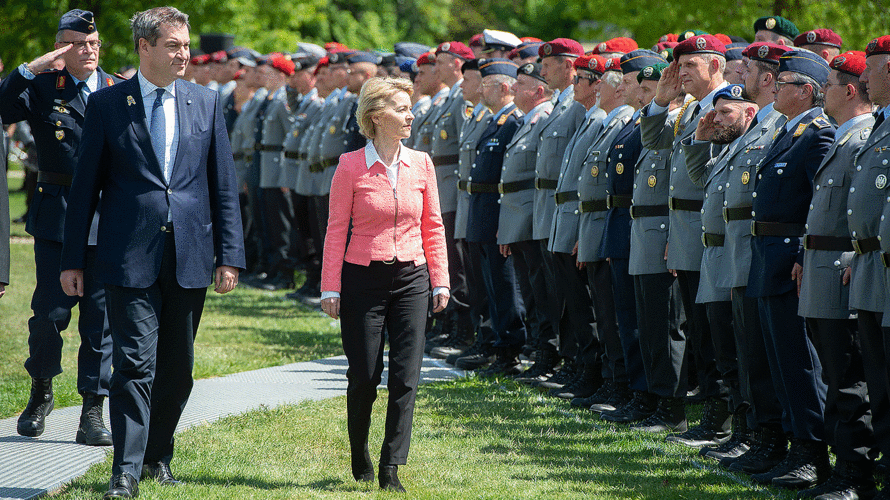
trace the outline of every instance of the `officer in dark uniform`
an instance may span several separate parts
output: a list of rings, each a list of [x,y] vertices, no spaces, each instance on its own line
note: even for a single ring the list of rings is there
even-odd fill
[[[58,278],[67,198],[77,159],[76,151],[81,135],[86,103],[90,93],[120,81],[98,68],[100,41],[93,14],[76,8],[64,14],[60,20],[54,50],[26,64],[21,65],[0,83],[0,116],[7,124],[27,119],[34,135],[38,157],[38,185],[25,230],[34,237],[37,283],[31,305],[34,315],[29,321],[29,340],[30,354],[25,366],[32,378],[31,399],[18,421],[18,434],[35,438],[44,432],[44,418],[54,409],[52,378],[61,372],[62,332],[68,327],[73,306],[79,305],[80,314],[78,328],[81,338],[78,360],[78,390],[83,398],[83,411],[75,441],[92,445],[112,445],[111,437],[102,420],[102,406],[109,389],[112,344],[106,321],[104,287],[93,278],[92,269],[95,258],[95,234],[98,218],[94,219],[90,236],[83,298],[64,295]],[[66,67],[60,71],[44,72],[58,58],[64,60]]]
[[[792,436],[791,449],[785,460],[768,470],[754,476],[755,480],[785,487],[809,487],[826,479],[830,471],[823,416],[826,388],[821,375],[821,365],[798,311],[798,297],[792,269],[801,256],[801,241],[811,199],[814,174],[834,141],[835,129],[821,109],[823,97],[822,89],[829,73],[828,64],[819,56],[809,51],[790,51],[780,56],[775,108],[789,118],[758,167],[752,210],[752,260],[746,293],[758,300],[767,356],[776,393],[783,408],[783,430]]]

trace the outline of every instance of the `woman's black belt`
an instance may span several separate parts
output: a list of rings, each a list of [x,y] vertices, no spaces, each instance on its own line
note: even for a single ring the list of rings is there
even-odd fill
[[[693,200],[670,197],[668,206],[670,210],[687,211],[697,212],[701,211],[703,204],[703,200]]]
[[[764,222],[752,221],[751,234],[755,236],[791,237],[799,237],[803,236],[805,232],[805,228],[804,224],[792,223]]]
[[[852,251],[855,245],[850,239],[846,238],[830,236],[816,235],[806,234],[803,239],[803,245],[806,250],[819,250],[843,252]],[[875,237],[876,246],[874,250],[879,249],[879,245]]]
[[[558,185],[558,181],[556,180],[540,178],[535,178],[535,188],[539,190],[546,189],[551,190],[555,190]]]
[[[608,195],[606,200],[608,208],[624,208],[629,209],[632,205],[632,197],[627,195]]]
[[[742,206],[738,207],[723,207],[723,217],[725,222],[735,221],[740,220],[750,220],[752,216],[751,214],[753,207],[751,206]]]
[[[593,200],[581,201],[579,205],[579,210],[583,213],[597,212],[608,211],[607,200],[603,199],[599,200]]]
[[[528,179],[524,180],[498,184],[498,192],[502,194],[506,194],[518,192],[526,190],[530,190],[535,188],[535,179]]]
[[[569,202],[579,200],[579,196],[577,191],[566,191],[562,192],[555,193],[556,204],[559,205]]]
[[[42,183],[70,187],[73,176],[69,174],[60,173],[44,171],[38,171],[37,183]]]
[[[633,205],[630,208],[630,212],[631,218],[656,217],[663,217],[669,215],[669,209],[667,205],[651,205],[647,206]]]

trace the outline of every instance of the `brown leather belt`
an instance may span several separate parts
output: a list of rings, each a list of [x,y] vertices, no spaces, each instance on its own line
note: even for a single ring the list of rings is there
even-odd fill
[[[463,180],[459,180],[457,184],[459,192],[460,191],[466,191],[467,181]]]
[[[625,195],[608,195],[606,200],[608,208],[624,208],[629,209],[632,205],[632,200],[631,196]]]
[[[557,180],[546,179],[540,178],[535,178],[535,188],[538,190],[548,189],[549,190],[554,190],[557,188],[558,182]]]
[[[869,238],[854,240],[850,241],[853,250],[860,255],[880,250],[880,241],[877,236],[874,236]],[[849,248],[843,251],[848,251],[851,249]]]
[[[261,146],[254,148],[261,151],[272,152],[279,152],[283,151],[283,146],[281,145],[259,145]]]
[[[851,239],[831,236],[816,235],[806,234],[803,239],[803,247],[807,250],[823,250],[830,251],[845,252],[853,250],[855,243],[851,243]],[[879,249],[879,245],[875,237],[876,246],[875,250]]]
[[[583,213],[600,212],[608,210],[607,202],[604,198],[599,200],[593,200],[581,201],[579,205],[579,210]]]
[[[318,173],[323,171],[329,167],[334,166],[338,164],[338,158],[330,158],[314,163],[309,166],[309,171],[313,173]]]
[[[790,223],[764,222],[752,221],[751,230],[751,234],[755,236],[793,237],[800,237],[804,235],[805,231],[804,224]]]
[[[434,157],[432,159],[434,166],[439,167],[441,166],[459,164],[459,154],[454,154],[452,155],[446,155]]]
[[[285,158],[290,159],[294,159],[298,160],[301,159],[301,153],[300,153],[296,151],[285,151],[284,154]],[[303,154],[303,157],[305,157],[305,154]]]
[[[466,184],[466,190],[469,194],[482,193],[498,193],[498,184],[477,183],[469,182],[469,180]]]
[[[671,197],[670,196],[668,206],[670,210],[700,212],[703,206],[703,200],[697,200],[683,199]]]
[[[60,173],[44,171],[38,171],[37,183],[42,183],[70,187],[73,177],[72,175]]]
[[[725,222],[735,221],[740,220],[750,220],[753,207],[751,206],[743,206],[739,207],[723,207],[723,217]]]
[[[720,247],[724,246],[725,236],[724,234],[706,233],[702,233],[702,242],[705,247]]]
[[[669,209],[667,205],[660,205],[644,206],[634,205],[630,207],[630,214],[633,219],[648,217],[663,217],[669,215]]]
[[[244,158],[245,154],[242,152],[237,152],[233,153],[233,159],[236,160],[240,160]]]
[[[559,205],[569,202],[579,200],[579,196],[577,191],[566,191],[562,192],[555,193],[556,204]]]
[[[518,192],[526,190],[530,190],[535,188],[535,183],[534,179],[529,179],[525,180],[498,184],[498,192],[502,194],[506,194]]]

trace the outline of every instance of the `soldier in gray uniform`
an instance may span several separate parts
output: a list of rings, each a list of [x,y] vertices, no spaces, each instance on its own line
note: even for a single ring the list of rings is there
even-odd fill
[[[579,263],[588,262],[581,258],[580,247],[593,243],[597,249],[602,233],[602,226],[591,235],[582,236],[579,242],[579,224],[581,216],[578,209],[579,183],[588,149],[603,128],[603,120],[614,105],[613,100],[606,99],[605,110],[598,105],[598,95],[607,61],[600,56],[586,55],[575,59],[573,65],[576,71],[573,81],[573,99],[584,107],[586,113],[564,152],[555,194],[556,207],[547,249],[553,253],[557,280],[565,293],[566,319],[563,340],[578,345],[574,360],[577,370],[576,377],[563,387],[551,389],[550,394],[566,399],[585,398],[593,394],[603,383],[600,335],[615,335],[616,326],[607,266],[605,275],[607,287],[600,287],[601,283],[588,283],[587,275]]]
[[[574,93],[573,79],[575,75],[574,60],[585,54],[579,42],[570,39],[560,38],[544,44],[539,49],[539,55],[542,59],[541,73],[554,93],[555,99],[553,111],[539,127],[539,142],[535,170],[536,177],[533,228],[533,238],[541,243],[544,262],[535,264],[544,267],[547,277],[548,289],[555,292],[557,310],[551,314],[564,320],[563,313],[570,309],[565,302],[577,298],[567,296],[562,285],[557,279],[556,263],[549,249],[548,241],[551,235],[556,210],[555,195],[564,154],[572,137],[584,118],[585,107],[573,99]],[[559,354],[565,361],[564,365],[549,378],[538,385],[549,390],[560,388],[573,380],[577,375],[574,360],[577,355],[578,347],[573,335],[569,327],[560,328]],[[581,319],[578,324],[590,319]]]
[[[723,43],[711,35],[700,35],[685,39],[673,49],[673,62],[662,73],[655,99],[642,110],[641,133],[643,146],[652,149],[671,147],[669,199],[669,223],[667,258],[667,268],[676,272],[687,321],[686,332],[679,333],[680,339],[672,344],[669,354],[663,350],[668,333],[661,328],[657,331],[641,326],[640,335],[643,352],[653,352],[652,376],[647,376],[650,391],[659,396],[658,410],[644,423],[647,430],[687,430],[684,397],[687,389],[684,362],[688,345],[698,373],[700,393],[710,398],[719,392],[714,355],[704,306],[695,302],[699,280],[702,252],[700,211],[702,207],[703,189],[692,183],[686,170],[685,159],[680,142],[694,134],[696,121],[711,109],[714,92],[726,85],[723,79],[725,61]],[[681,79],[688,98],[676,120],[669,120],[666,106],[681,93]]]
[[[431,52],[421,56],[416,62],[418,71],[415,82],[418,82],[419,92],[430,96],[431,101],[428,110],[423,114],[415,119],[412,125],[412,137],[408,138],[407,145],[413,149],[429,153],[432,147],[433,125],[431,118],[436,115],[438,110],[445,102],[451,89],[442,82],[435,70],[435,55]]]
[[[825,112],[839,124],[832,147],[825,156],[814,177],[814,191],[807,220],[802,269],[795,265],[795,271],[801,272],[798,314],[806,319],[808,332],[821,362],[823,379],[827,386],[825,409],[826,440],[837,458],[831,480],[805,492],[811,497],[826,494],[840,495],[854,493],[860,497],[869,497],[875,490],[873,475],[873,459],[877,457],[859,339],[856,329],[856,320],[850,319],[849,287],[844,278],[844,269],[835,264],[841,252],[863,251],[876,248],[877,241],[861,242],[855,234],[856,245],[851,245],[851,233],[845,216],[848,205],[848,196],[856,193],[851,184],[855,172],[853,159],[870,134],[874,119],[865,84],[858,82],[865,65],[865,56],[854,53],[846,53],[832,59],[825,91]]]

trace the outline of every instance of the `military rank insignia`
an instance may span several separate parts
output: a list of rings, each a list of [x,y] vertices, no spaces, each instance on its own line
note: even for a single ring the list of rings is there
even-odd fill
[[[654,188],[656,186],[657,180],[656,176],[654,175],[650,175],[648,178],[648,185],[650,188]]]
[[[498,119],[497,124],[499,126],[503,125],[507,120],[508,119],[508,115],[504,114]]]
[[[59,76],[58,74],[56,85],[56,89],[64,89],[65,87],[66,79],[65,75],[60,74]]]
[[[618,163],[616,166],[616,173],[619,175],[623,174],[624,170],[624,166],[623,163]]]
[[[750,179],[750,174],[748,171],[744,171],[746,172],[743,172],[741,177],[741,181],[743,185],[747,185],[749,183]]]
[[[127,102],[128,106],[132,106],[136,104],[135,100],[132,95],[128,95],[127,98]]]
[[[65,135],[64,131],[62,130],[56,130],[55,133],[56,138],[60,141],[64,139]]]
[[[115,83],[114,82],[111,77],[107,77],[106,80],[106,84],[107,86],[111,86]]]
[[[469,106],[467,106],[464,111],[465,116],[466,118],[470,118],[471,117],[473,112],[473,108]]]
[[[807,124],[803,123],[802,123],[797,126],[797,127],[794,133],[794,137],[798,137],[803,134],[807,127]]]

